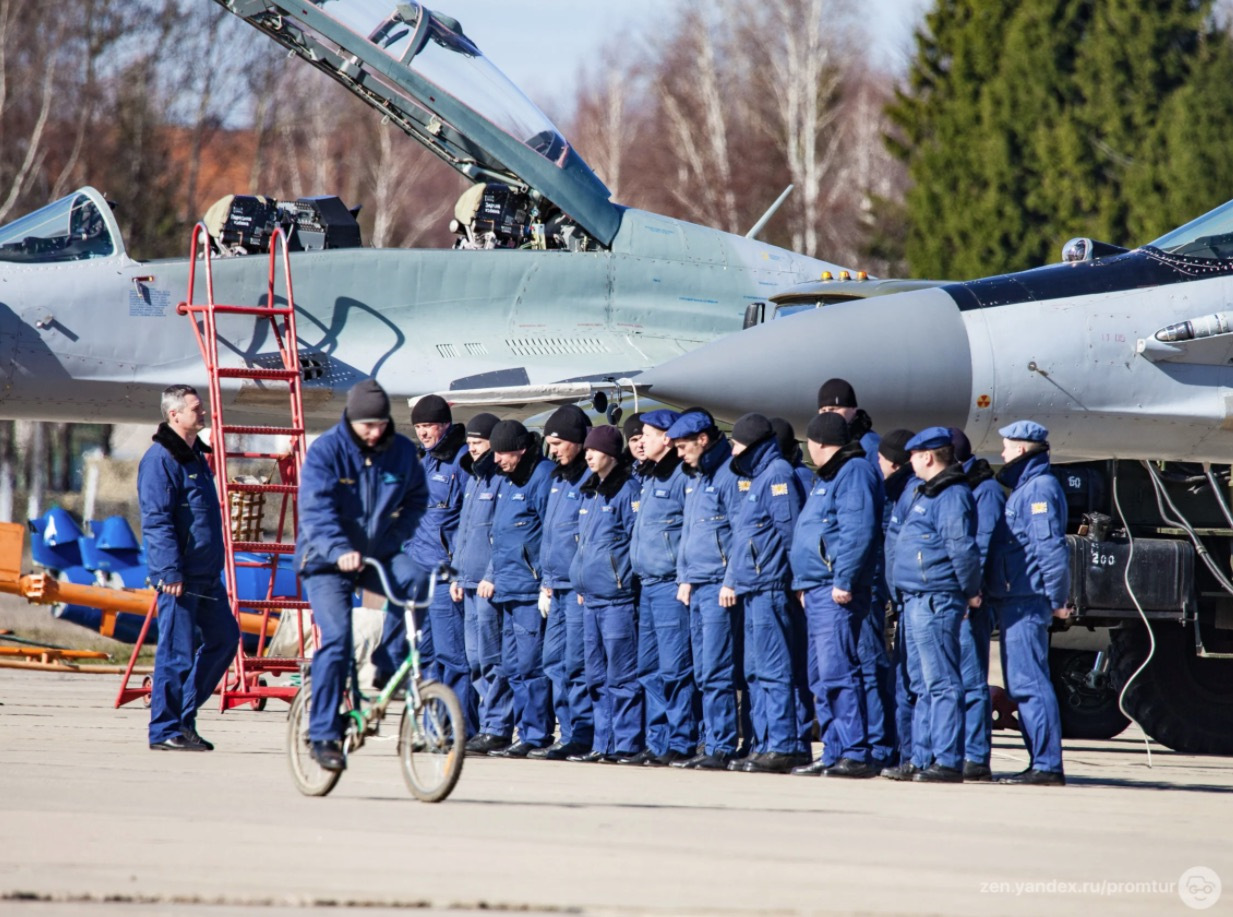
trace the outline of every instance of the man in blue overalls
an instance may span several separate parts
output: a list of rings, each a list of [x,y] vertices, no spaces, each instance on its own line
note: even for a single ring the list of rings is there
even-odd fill
[[[750,692],[754,753],[745,760],[731,763],[729,769],[749,772],[782,773],[809,763],[807,711],[807,639],[801,610],[789,588],[791,579],[788,557],[793,531],[803,500],[798,478],[780,454],[769,419],[759,413],[744,414],[732,427],[733,455],[730,466],[737,479],[738,498],[732,519],[730,559],[718,600],[723,607],[731,607],[743,600],[745,615],[745,673]]]
[[[496,464],[503,479],[498,490],[491,531],[492,555],[488,570],[477,588],[477,595],[494,603],[502,624],[502,666],[514,693],[514,715],[520,737],[517,743],[488,753],[494,757],[525,758],[532,750],[550,745],[554,727],[550,683],[543,669],[544,620],[538,606],[541,587],[541,545],[552,463],[540,456],[538,440],[517,420],[503,420],[494,427],[490,441]]]
[[[992,718],[991,699],[988,682],[990,645],[993,624],[991,604],[983,604],[978,608],[969,608],[961,629],[961,673],[963,678],[965,711],[964,782],[986,782],[992,779],[990,767]],[[986,572],[989,547],[993,533],[1004,517],[1006,496],[987,461],[973,456],[970,442],[962,430],[950,427],[956,459],[964,470],[975,501],[977,514],[977,541],[981,556],[982,570]]]
[[[1011,489],[1003,515],[990,542],[985,587],[999,624],[1003,672],[1009,696],[1017,703],[1024,736],[1031,758],[1028,770],[998,780],[1003,784],[1064,785],[1059,708],[1048,671],[1048,632],[1053,616],[1065,617],[1070,586],[1069,559],[1065,537],[1066,501],[1061,485],[1051,473],[1047,429],[1031,420],[1021,420],[998,430],[1004,438],[1002,456],[1005,464],[996,477]]]
[[[976,543],[976,510],[966,476],[955,461],[949,428],[933,426],[917,434],[907,445],[915,475],[924,483],[912,494],[902,526],[887,547],[891,585],[903,595],[907,628],[909,666],[918,698],[913,718],[914,782],[963,782],[963,686],[960,671],[960,629],[966,609],[980,606],[981,571],[979,550]]]
[[[346,767],[341,745],[343,721],[338,713],[352,653],[351,615],[356,588],[382,593],[382,584],[375,570],[363,567],[363,557],[372,557],[385,563],[400,598],[412,595],[423,573],[403,549],[426,509],[428,490],[412,441],[394,431],[387,394],[374,379],[359,381],[349,392],[342,421],[318,438],[308,450],[301,475],[296,563],[322,639],[312,659],[309,737],[313,757],[324,770],[341,770]]]
[[[678,600],[677,566],[683,520],[686,474],[666,432],[681,415],[663,408],[643,414],[642,447],[647,457],[639,469],[641,491],[631,547],[632,566],[639,579],[638,620],[639,678],[644,691],[646,716],[646,747],[640,755],[618,763],[661,767],[695,756],[697,744],[696,705],[689,608]]]
[[[225,556],[221,510],[206,456],[210,450],[196,435],[204,428],[206,411],[195,389],[184,384],[165,388],[160,402],[163,419],[138,469],[138,493],[150,580],[159,592],[157,613],[159,632],[150,702],[149,747],[154,750],[209,751],[214,747],[196,732],[196,710],[208,699],[231,663],[238,645],[239,630],[221,579]]]
[[[500,482],[489,439],[499,419],[491,413],[479,413],[466,423],[468,454],[462,458],[461,468],[468,475],[455,544],[456,576],[450,587],[452,599],[463,603],[466,654],[477,699],[478,733],[467,740],[467,755],[481,756],[508,746],[513,729],[513,699],[508,680],[501,668],[501,630],[496,610],[489,601],[478,596],[477,590],[491,559],[490,533],[498,486]]]
[[[817,469],[817,477],[797,522],[790,555],[793,573],[793,589],[802,591],[810,641],[814,643],[817,669],[812,686],[825,750],[819,761],[793,769],[794,774],[854,778],[875,777],[878,771],[871,766],[865,701],[861,681],[860,634],[872,600],[883,498],[881,477],[864,458],[862,445],[851,439],[847,423],[836,413],[821,413],[811,420],[808,430],[810,456]]]
[[[578,548],[571,570],[572,585],[584,607],[587,677],[594,713],[594,746],[589,752],[569,757],[572,761],[609,763],[638,755],[644,743],[642,690],[637,678],[637,646],[634,578],[630,561],[630,543],[637,509],[638,487],[632,477],[630,466],[621,460],[624,447],[622,434],[613,426],[598,426],[589,432],[585,442],[587,463],[592,472],[583,485],[584,501],[580,511]]]
[[[748,743],[752,730],[748,715],[748,691],[743,680],[744,638],[743,610],[740,604],[721,606],[719,595],[727,568],[731,539],[730,516],[738,499],[737,479],[730,467],[731,445],[707,411],[690,408],[667,431],[685,467],[687,476],[683,525],[678,560],[678,600],[689,608],[695,681],[701,696],[703,749],[694,757],[671,763],[675,767],[709,770],[724,770],[737,754],[741,733]]]
[[[441,396],[429,394],[419,399],[412,408],[411,418],[420,447],[418,453],[425,475],[429,493],[427,509],[406,549],[412,560],[423,570],[433,570],[441,564],[453,565],[455,543],[468,476],[460,465],[467,454],[465,427],[453,422],[451,408]],[[477,702],[466,654],[463,603],[454,600],[450,590],[437,589],[421,633],[422,662],[428,677],[438,678],[453,691],[462,706],[468,735],[478,734]],[[380,688],[406,653],[404,617],[390,614],[386,619],[383,646],[391,647],[392,658],[374,652],[374,663],[379,667],[373,683]]]
[[[583,500],[581,486],[588,472],[583,444],[592,422],[580,408],[570,404],[555,411],[544,425],[544,438],[555,463],[547,502],[541,553],[543,576],[539,602],[540,612],[547,618],[544,643],[544,669],[552,685],[554,710],[559,728],[559,739],[553,745],[533,751],[528,757],[559,760],[591,751],[594,729],[592,704],[586,682],[583,611],[571,582],[570,569],[577,550],[579,513]]]

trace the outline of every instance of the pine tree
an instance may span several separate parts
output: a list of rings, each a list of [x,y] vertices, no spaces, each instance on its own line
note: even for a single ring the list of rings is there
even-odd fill
[[[1228,36],[1211,30],[1211,0],[1147,0],[1134,4],[1101,0],[939,0],[917,37],[918,46],[907,84],[888,112],[898,131],[887,143],[907,163],[913,186],[907,197],[906,257],[914,275],[959,279],[1026,268],[1057,260],[1060,245],[1069,237],[1087,235],[1126,246],[1141,243],[1225,199],[1230,171],[1219,150],[1233,123],[1233,101],[1228,94],[1233,57]]]

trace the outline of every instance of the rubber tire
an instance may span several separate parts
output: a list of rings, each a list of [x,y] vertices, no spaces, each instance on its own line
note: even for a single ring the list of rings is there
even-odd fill
[[[1049,654],[1050,676],[1059,705],[1063,739],[1110,739],[1124,731],[1131,721],[1118,708],[1118,692],[1109,684],[1101,690],[1090,688],[1083,680],[1095,664],[1097,653],[1090,651],[1059,649],[1051,649]]]
[[[149,708],[152,703],[152,688],[153,682],[152,675],[145,675],[142,680],[142,687],[147,692],[142,695],[142,703],[144,707]]]
[[[461,705],[453,692],[444,684],[429,680],[421,685],[419,691],[421,706],[412,711],[410,691],[400,724],[398,748],[405,783],[413,796],[420,801],[436,803],[446,799],[459,781],[465,757],[466,732]],[[424,751],[415,751],[412,739],[412,715],[422,715],[426,708],[445,715],[444,730],[448,736],[448,749],[445,753],[444,770],[439,779],[430,784],[422,781],[415,767],[416,760],[439,757],[439,753],[430,754]]]
[[[1189,754],[1233,755],[1233,660],[1200,659],[1196,654],[1193,626],[1182,627],[1172,622],[1155,622],[1152,629],[1156,639],[1156,651],[1150,663],[1130,685],[1123,699],[1124,707],[1152,739],[1173,750]],[[1148,654],[1151,642],[1142,622],[1122,626],[1112,631],[1111,683],[1119,693]]]
[[[308,796],[324,796],[331,792],[341,777],[342,771],[327,771],[320,767],[312,757],[307,735],[311,693],[310,684],[306,681],[292,701],[288,715],[287,738],[288,761],[293,781],[301,794]]]

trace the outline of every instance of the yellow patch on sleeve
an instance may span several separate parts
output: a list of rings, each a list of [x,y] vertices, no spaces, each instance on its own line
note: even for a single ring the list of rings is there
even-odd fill
[[[638,512],[640,507],[640,501],[631,501],[632,508],[634,512]]]
[[[748,480],[739,480],[738,483],[738,490],[741,492],[746,492],[750,489],[752,481]]]
[[[785,483],[780,483],[776,484],[772,484],[771,490],[772,496],[787,496],[788,492],[788,485]]]
[[[1048,512],[1048,504],[1045,502],[1036,502],[1031,504],[1031,512],[1033,515],[1038,514],[1044,514]]]

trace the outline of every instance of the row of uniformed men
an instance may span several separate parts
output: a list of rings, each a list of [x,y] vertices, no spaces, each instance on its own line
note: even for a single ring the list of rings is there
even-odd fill
[[[439,397],[423,398],[413,410],[428,509],[409,524],[414,535],[393,559],[397,580],[400,560],[425,569],[447,559],[458,572],[449,592],[439,590],[422,628],[426,668],[453,688],[466,711],[469,754],[678,767],[942,781],[989,778],[988,651],[994,614],[999,619],[1008,692],[1019,704],[1033,763],[1010,782],[1062,783],[1060,724],[1045,664],[1049,618],[1067,599],[1063,495],[1048,470],[1046,431],[1029,421],[1005,427],[1007,463],[999,477],[1014,490],[1009,501],[958,430],[894,431],[880,442],[849,384],[831,379],[819,389],[819,411],[806,432],[816,475],[803,467],[791,427],[754,413],[737,420],[729,440],[702,409],[654,411],[626,422],[629,450],[615,427],[593,427],[583,411],[570,407],[555,411],[543,430],[551,462],[522,423],[480,414],[462,428]],[[376,663],[386,677],[402,654],[400,619],[393,616]],[[335,729],[322,712],[313,753],[337,766]],[[887,602],[901,610],[893,665],[882,638]],[[310,576],[306,581],[315,610],[329,580],[354,587],[355,578]],[[808,750],[815,717],[823,740],[823,755],[813,762]],[[314,518],[302,504],[303,542],[313,544]],[[417,501],[404,481],[395,485],[409,516]],[[366,539],[381,541],[381,512]],[[358,508],[357,521],[378,508]]]

